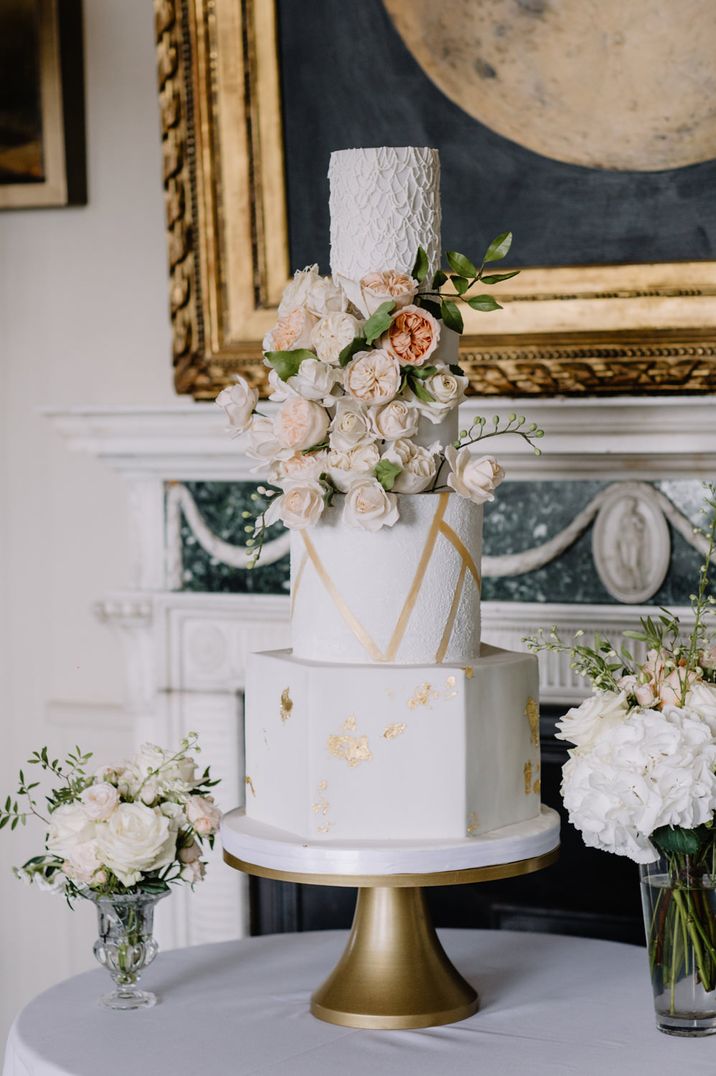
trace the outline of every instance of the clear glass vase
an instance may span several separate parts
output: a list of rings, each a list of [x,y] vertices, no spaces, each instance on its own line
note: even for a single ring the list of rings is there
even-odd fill
[[[156,994],[138,989],[141,973],[155,958],[159,947],[153,936],[154,907],[165,894],[152,895],[143,893],[111,896],[104,896],[88,893],[87,897],[96,905],[98,916],[98,937],[94,945],[94,954],[101,965],[108,969],[117,989],[99,998],[100,1004],[112,1009],[127,1010],[150,1007],[156,1004]]]
[[[711,855],[705,864],[703,858],[677,853],[640,867],[642,900],[658,1029],[668,1034],[686,1036],[716,1034],[716,873]]]

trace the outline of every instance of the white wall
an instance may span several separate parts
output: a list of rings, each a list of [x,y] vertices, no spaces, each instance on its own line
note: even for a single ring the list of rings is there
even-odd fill
[[[47,743],[59,751],[69,743],[101,744],[103,752],[122,752],[130,737],[120,712],[123,687],[122,659],[113,637],[93,619],[91,604],[106,591],[128,582],[123,481],[90,457],[69,454],[39,409],[83,403],[158,403],[172,398],[158,109],[156,100],[152,5],[146,0],[84,0],[89,204],[85,208],[0,212],[0,719],[2,723],[0,793],[12,790],[17,767],[36,746]],[[92,964],[93,925],[89,907],[70,913],[62,900],[23,888],[8,870],[41,848],[42,831],[29,826],[26,831],[0,833],[0,1040],[16,1010],[47,985]]]

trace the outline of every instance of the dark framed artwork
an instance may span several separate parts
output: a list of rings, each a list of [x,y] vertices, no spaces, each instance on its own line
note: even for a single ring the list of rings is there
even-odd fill
[[[84,129],[82,21],[80,0],[3,0],[0,11],[0,208],[45,207],[86,204]]]
[[[710,107],[715,71],[709,0],[688,0],[689,16],[677,5],[649,5],[648,18],[633,19],[629,5],[607,0],[596,8],[573,0],[455,0],[448,6],[417,0],[155,0],[177,391],[209,399],[238,371],[262,384],[261,339],[275,319],[279,293],[292,270],[316,262],[328,272],[328,161],[331,150],[363,145],[431,145],[441,150],[444,248],[479,254],[491,236],[510,228],[515,236],[509,264],[522,273],[501,287],[502,312],[468,315],[460,353],[475,393],[509,395],[715,392],[716,378],[716,120]]]

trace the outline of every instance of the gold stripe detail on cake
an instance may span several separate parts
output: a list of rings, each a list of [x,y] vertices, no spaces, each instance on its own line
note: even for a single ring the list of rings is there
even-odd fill
[[[301,534],[309,557],[322,583],[348,626],[361,644],[368,652],[375,662],[386,660],[377,646],[357,619],[350,610],[328,574],[318,554],[312,541],[306,531],[302,529]]]
[[[439,530],[452,544],[460,556],[465,566],[470,572],[479,591],[481,588],[481,581],[480,574],[474,561],[465,545],[456,533],[444,520],[439,523]]]
[[[290,607],[290,614],[292,618],[302,578],[308,559],[308,553],[305,551],[299,565],[292,588]]]
[[[389,662],[394,659],[400,646],[425,576],[437,538],[443,517],[447,507],[449,494],[445,492],[440,495],[439,501],[411,587],[385,654],[385,660]]]
[[[443,662],[452,633],[462,594],[467,568],[466,563],[463,561],[443,634],[435,656],[435,661],[439,664]]]

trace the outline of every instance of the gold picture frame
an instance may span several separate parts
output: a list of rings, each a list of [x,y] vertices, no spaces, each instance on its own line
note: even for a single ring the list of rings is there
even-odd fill
[[[260,341],[274,322],[280,294],[290,271],[275,0],[155,0],[159,83],[171,286],[170,294],[176,391],[209,400],[239,372],[259,387],[265,384]],[[472,392],[484,395],[584,395],[626,393],[704,393],[716,391],[716,261],[583,267],[527,268],[499,291],[505,308],[495,317],[468,311],[461,346],[461,363],[470,377]]]
[[[83,83],[82,9],[80,0],[38,0],[34,3],[17,1],[0,14],[0,32],[5,48],[12,52],[15,66],[6,73],[0,122],[0,209],[23,209],[86,204],[85,142]]]

